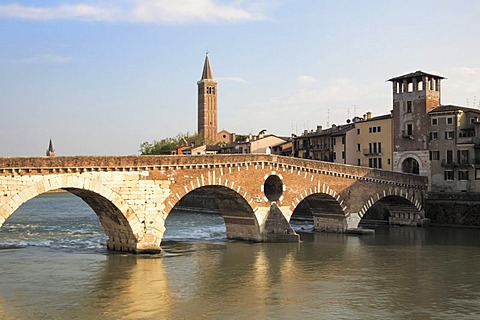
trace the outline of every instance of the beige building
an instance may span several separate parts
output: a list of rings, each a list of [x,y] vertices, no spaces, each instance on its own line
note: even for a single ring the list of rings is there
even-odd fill
[[[431,170],[430,179],[431,191],[448,192],[453,192],[480,191],[480,164],[480,151],[479,147],[480,139],[479,131],[480,119],[480,110],[457,106],[449,105],[437,107],[429,113],[430,118],[429,135],[429,143]]]
[[[371,113],[369,111],[363,121],[355,122],[356,144],[356,165],[387,170],[392,170],[392,143],[393,138],[392,129],[393,121],[392,114],[383,115],[375,117],[371,117]]]
[[[277,146],[280,144],[284,143],[288,140],[285,138],[278,137],[274,135],[265,135],[262,134],[258,135],[250,135],[242,141],[237,141],[231,144],[221,147],[220,153],[225,154],[271,154],[273,147]]]

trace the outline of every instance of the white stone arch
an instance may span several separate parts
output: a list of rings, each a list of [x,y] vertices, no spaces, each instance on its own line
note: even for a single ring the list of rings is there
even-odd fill
[[[411,158],[418,162],[419,169],[419,173],[424,171],[426,169],[421,158],[420,158],[418,154],[414,153],[404,153],[399,159],[397,165],[397,170],[402,173],[404,173],[403,170],[403,163],[409,158]]]
[[[24,188],[19,188],[19,191],[9,197],[8,201],[0,208],[0,228],[8,217],[9,217],[24,203],[42,194],[50,191],[59,189],[84,190],[101,197],[105,199],[113,205],[123,216],[131,231],[131,236],[137,240],[143,233],[142,225],[139,220],[134,211],[120,195],[97,180],[75,175],[64,175],[60,176],[45,176],[39,181],[24,185],[19,183]],[[114,241],[108,231],[107,227],[101,224],[109,238],[109,248],[118,250],[114,248],[110,248],[110,241]],[[120,251],[134,251],[135,248],[125,248],[126,250],[121,249]]]

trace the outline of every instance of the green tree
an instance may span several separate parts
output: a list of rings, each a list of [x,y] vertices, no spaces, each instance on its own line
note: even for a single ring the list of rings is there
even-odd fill
[[[201,142],[201,137],[197,134],[190,135],[188,132],[186,134],[180,133],[175,137],[171,137],[160,140],[155,140],[152,142],[143,142],[140,146],[140,153],[143,155],[166,155],[171,154],[172,151],[180,147],[185,146],[190,146],[199,145]]]

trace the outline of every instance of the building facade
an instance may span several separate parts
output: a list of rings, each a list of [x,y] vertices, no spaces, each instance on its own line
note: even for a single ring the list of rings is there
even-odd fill
[[[364,120],[362,121],[355,122],[356,144],[356,165],[387,170],[392,170],[393,167],[392,154],[393,137],[392,130],[393,121],[392,114],[383,115],[374,117],[368,112]]]
[[[203,144],[212,144],[216,143],[217,137],[217,93],[218,95],[217,86],[217,81],[215,81],[210,64],[209,58],[207,53],[204,64],[201,80],[197,82],[198,92],[198,133],[201,135]]]
[[[443,77],[436,75],[430,74],[420,71],[389,79],[392,83],[393,97],[393,171],[417,174],[429,176],[430,167],[428,145],[429,119],[428,113],[441,104],[440,83]]]
[[[480,110],[450,105],[444,105],[436,108],[429,113],[430,118],[429,143],[429,151],[431,164],[430,185],[433,192],[480,192],[480,134],[479,130],[480,120]]]

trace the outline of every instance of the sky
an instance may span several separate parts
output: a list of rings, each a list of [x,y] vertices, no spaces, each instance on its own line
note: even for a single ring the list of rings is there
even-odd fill
[[[175,136],[180,133],[195,133],[197,129],[197,82],[201,76],[206,52],[208,52],[214,76],[218,83],[218,128],[241,134],[255,134],[264,129],[269,133],[284,136],[301,133],[306,129],[345,123],[349,119],[371,112],[373,116],[389,113],[392,107],[392,92],[390,78],[419,70],[447,77],[442,83],[442,103],[480,109],[480,1],[412,0],[393,1],[365,0],[119,0],[29,0],[0,0],[0,157],[43,156],[51,138],[58,155],[139,155],[140,143]]]

